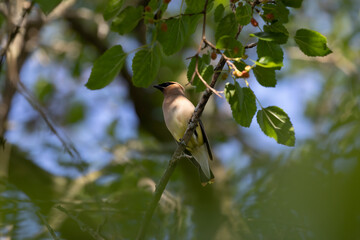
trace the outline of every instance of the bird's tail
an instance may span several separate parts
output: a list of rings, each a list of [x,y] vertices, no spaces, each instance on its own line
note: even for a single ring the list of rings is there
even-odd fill
[[[205,145],[201,145],[201,146],[194,149],[191,152],[193,156],[196,160],[198,162],[199,166],[200,179],[203,186],[204,186],[208,183],[212,183],[214,178],[214,176],[211,170],[210,171],[209,161],[209,157],[208,152]]]

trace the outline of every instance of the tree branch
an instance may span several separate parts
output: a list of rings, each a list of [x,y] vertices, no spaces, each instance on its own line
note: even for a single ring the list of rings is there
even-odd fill
[[[189,141],[197,125],[201,115],[212,93],[211,89],[207,88],[203,94],[193,113],[183,137],[175,151],[163,175],[157,184],[155,192],[152,200],[146,212],[142,222],[140,228],[137,239],[139,240],[144,239],[146,231],[156,207],[167,184],[170,178],[176,167],[177,163],[186,147],[186,145]],[[220,75],[220,70],[225,66],[226,60],[222,57],[215,68],[213,77],[209,87],[213,88],[214,87]],[[200,44],[200,48],[205,39],[205,33],[206,17],[204,17],[203,28],[203,34],[202,39]],[[206,10],[208,1],[206,1],[204,8],[204,15],[206,15]],[[237,35],[238,36],[241,30],[240,30]]]

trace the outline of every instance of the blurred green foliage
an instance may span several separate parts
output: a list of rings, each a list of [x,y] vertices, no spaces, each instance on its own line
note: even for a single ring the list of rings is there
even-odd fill
[[[294,35],[299,26],[321,29],[320,15],[330,22],[326,35],[334,53],[323,61],[313,58],[306,58],[299,52],[289,52],[288,61],[283,69],[285,77],[300,72],[317,72],[324,80],[319,93],[308,102],[305,114],[315,129],[311,138],[299,141],[294,149],[275,154],[264,149],[240,130],[234,122],[224,118],[219,106],[215,105],[211,115],[205,115],[208,133],[212,146],[227,144],[235,139],[240,154],[231,156],[235,163],[250,158],[249,163],[240,169],[229,164],[217,162],[214,167],[218,182],[207,188],[198,187],[197,172],[186,159],[179,164],[153,217],[147,239],[280,239],[349,240],[360,239],[360,101],[359,68],[360,62],[358,0],[341,1],[327,0],[317,2],[308,0],[303,2],[304,10],[297,11],[287,25],[290,34]],[[15,143],[7,144],[0,151],[0,239],[135,239],[140,223],[151,197],[151,191],[162,174],[175,147],[162,122],[160,110],[161,98],[153,94],[142,105],[138,138],[124,141],[117,140],[116,128],[121,125],[121,119],[109,122],[104,138],[99,139],[99,147],[103,147],[102,142],[111,139],[112,145],[108,150],[112,155],[111,162],[94,171],[87,169],[83,170],[82,163],[68,159],[62,147],[54,147],[50,141],[43,147],[44,151],[51,149],[55,152],[59,167],[69,172],[76,170],[76,175],[59,175],[39,167],[33,153],[22,149]],[[34,86],[34,94],[39,101],[54,111],[54,118],[59,118],[68,131],[75,123],[80,127],[88,118],[87,105],[79,100],[74,99],[71,84],[64,86],[71,94],[64,94],[49,79],[39,79]],[[54,64],[64,65],[71,76],[74,66],[80,72],[88,70],[90,58],[80,57],[101,55],[101,46],[87,42],[90,38],[73,37],[76,26],[69,15],[53,26],[58,31],[63,31],[65,40],[79,44],[81,53],[74,57],[45,48],[48,52],[61,57],[54,60]],[[187,52],[162,59],[158,81],[174,80],[186,75],[184,70],[187,63],[178,61],[191,55]],[[90,12],[105,8],[103,1],[80,1],[75,4],[74,9],[86,8]],[[24,123],[35,140],[39,127],[39,119],[32,116]],[[139,93],[129,86],[129,98],[135,109],[140,95],[149,94],[149,89]],[[137,41],[143,37],[139,30],[132,40]],[[184,45],[194,47],[194,41],[189,39]],[[144,126],[148,120],[153,132]],[[85,24],[79,31],[92,28]],[[291,49],[291,42],[284,45],[286,49]],[[189,94],[196,100],[195,91]],[[214,30],[215,24],[208,24]],[[293,4],[288,1],[282,1],[286,4]],[[157,118],[160,123],[154,125]]]

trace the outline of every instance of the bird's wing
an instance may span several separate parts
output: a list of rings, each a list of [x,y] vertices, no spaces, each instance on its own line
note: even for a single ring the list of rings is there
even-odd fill
[[[201,120],[199,118],[199,123],[203,137],[203,140],[206,145],[208,151],[209,157],[212,161],[212,158],[213,160],[212,153],[208,139],[206,134],[205,131],[204,127]]]

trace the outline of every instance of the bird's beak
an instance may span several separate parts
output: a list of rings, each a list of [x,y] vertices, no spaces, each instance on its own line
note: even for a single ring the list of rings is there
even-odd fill
[[[159,85],[155,85],[152,87],[156,88],[162,92],[163,92],[164,89],[165,88]]]

